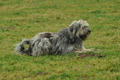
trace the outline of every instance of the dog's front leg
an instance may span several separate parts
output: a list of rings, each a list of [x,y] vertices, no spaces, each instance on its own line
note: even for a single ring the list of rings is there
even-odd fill
[[[90,51],[95,51],[95,49],[93,48],[89,49],[84,49],[84,51],[87,51],[85,52]]]
[[[87,52],[82,50],[80,51],[74,51],[77,53],[85,53]]]
[[[84,46],[82,46],[82,48],[77,50],[77,51],[74,52],[81,53],[86,53],[87,52],[87,48],[86,50]]]
[[[85,52],[95,51],[93,52],[97,51],[98,51],[98,52],[102,50],[98,49],[90,48],[92,49],[84,49]]]
[[[74,52],[81,53],[85,53],[91,51],[96,51],[94,48],[88,49],[83,48],[85,49],[76,51]]]
[[[80,50],[75,51],[75,52],[80,53],[84,53],[92,51],[102,51],[100,49],[96,49],[92,48],[91,49],[87,49],[83,46]]]

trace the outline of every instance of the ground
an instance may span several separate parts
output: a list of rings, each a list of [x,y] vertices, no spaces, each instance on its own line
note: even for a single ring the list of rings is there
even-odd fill
[[[65,0],[13,0],[0,0],[0,80],[120,80],[120,25],[120,0]],[[87,20],[90,25],[90,30],[91,28],[92,32],[89,37],[85,42],[85,47],[88,48],[93,48],[102,50],[99,52],[89,52],[85,54],[81,54],[73,53],[63,56],[55,55],[48,55],[36,57],[24,55],[18,55],[14,53],[15,44],[20,43],[23,38],[27,38],[30,39],[34,36],[40,32],[57,32],[64,28],[68,27],[72,21],[76,20],[80,20],[79,19]]]

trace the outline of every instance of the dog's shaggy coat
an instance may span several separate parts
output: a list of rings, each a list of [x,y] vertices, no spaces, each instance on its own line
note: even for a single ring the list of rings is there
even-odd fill
[[[44,55],[48,54],[52,55],[52,54],[56,55],[60,54],[58,55],[64,55],[68,53],[79,52],[83,52],[81,53],[92,50],[90,49],[85,49],[84,44],[83,46],[83,42],[87,37],[90,33],[92,31],[88,28],[89,24],[88,25],[87,21],[80,20],[78,21],[73,21],[69,27],[62,30],[56,33],[49,32],[45,32],[37,34],[36,36],[29,40],[30,39],[23,39],[21,43],[17,45],[15,49],[16,53],[26,54],[36,56]],[[24,45],[26,44],[29,45],[29,48],[26,49]]]

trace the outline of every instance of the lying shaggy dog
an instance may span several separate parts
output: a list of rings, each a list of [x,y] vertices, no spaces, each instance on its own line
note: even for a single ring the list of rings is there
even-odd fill
[[[78,21],[73,21],[69,27],[62,30],[56,33],[49,32],[45,32],[37,34],[36,36],[29,40],[30,39],[23,39],[21,43],[17,45],[15,49],[16,53],[26,54],[34,56],[46,55],[47,54],[54,55],[52,54],[57,55],[64,55],[70,53],[78,52],[81,53],[85,53],[87,51],[91,51],[94,49],[85,49],[84,44],[83,46],[83,41],[87,38],[91,31],[88,27],[89,25],[86,21],[80,20]],[[28,46],[29,44],[29,48],[25,49],[25,46],[23,46],[27,44]]]

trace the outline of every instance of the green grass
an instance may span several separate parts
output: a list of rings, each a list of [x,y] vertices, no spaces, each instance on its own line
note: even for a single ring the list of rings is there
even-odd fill
[[[120,1],[118,0],[63,0],[10,0],[0,0],[0,80],[120,80],[120,25]],[[91,58],[87,57],[88,58],[81,59],[76,56],[74,56],[74,53],[63,56],[48,55],[44,56],[35,57],[23,55],[18,55],[14,54],[14,44],[16,44],[20,42],[23,38],[31,38],[35,35],[40,32],[56,32],[64,28],[68,27],[73,20],[78,20],[80,19],[87,20],[90,25],[92,32],[89,39],[86,40],[85,43],[86,48],[93,48],[100,49],[103,51],[98,53],[106,56],[107,57],[99,58],[95,57]]]

